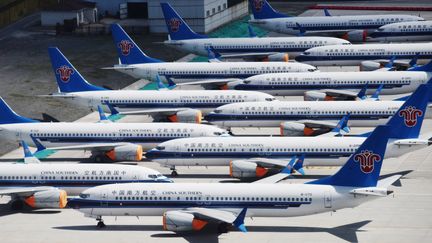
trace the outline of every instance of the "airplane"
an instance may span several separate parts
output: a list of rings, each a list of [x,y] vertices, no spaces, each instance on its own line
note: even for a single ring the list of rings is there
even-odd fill
[[[293,35],[317,35],[322,34],[339,36],[352,42],[365,42],[369,33],[383,25],[392,23],[412,21],[422,21],[425,19],[417,16],[396,14],[390,15],[359,15],[337,16],[331,16],[329,12],[325,11],[326,16],[318,16],[294,17],[275,11],[266,0],[249,0],[253,15],[249,23],[270,31]]]
[[[110,90],[90,84],[83,77],[57,48],[50,46],[49,51],[53,69],[58,86],[59,92],[49,95],[42,95],[42,97],[56,98],[61,99],[73,105],[94,109],[99,105],[109,105],[118,110],[120,114],[143,114],[151,116],[154,121],[165,121],[195,123],[201,123],[202,115],[211,111],[215,108],[221,105],[235,102],[258,101],[271,101],[276,99],[272,96],[264,93],[248,91],[206,90]]]
[[[144,183],[152,183],[173,182],[155,170],[139,166],[112,164],[108,164],[100,167],[100,164],[58,163],[41,163],[39,159],[32,154],[26,142],[20,141],[24,151],[24,162],[8,163],[0,163],[0,196],[10,195],[12,199],[11,206],[13,210],[22,209],[25,204],[34,209],[47,208],[65,208],[67,201],[67,196],[75,196],[87,189],[95,186],[109,184],[139,182]]]
[[[368,40],[377,41],[389,42],[398,41],[432,41],[432,21],[431,20],[427,21],[420,21],[422,22],[415,21],[395,23],[384,25],[379,28],[368,36]]]
[[[372,94],[380,85],[384,85],[379,94],[386,95],[391,95],[409,93],[414,91],[420,85],[428,82],[432,77],[432,61],[425,65],[414,67],[407,71],[387,72],[331,72],[309,73],[287,73],[265,74],[256,75],[245,79],[227,83],[226,87],[231,90],[238,90],[257,91],[267,93],[276,96],[304,96],[305,100],[331,100],[337,98],[351,99],[356,98],[357,92],[367,85],[367,94]]]
[[[156,74],[162,77],[174,78],[178,82],[182,82],[198,79],[222,79],[243,78],[258,74],[277,72],[312,72],[317,71],[317,68],[310,65],[294,62],[216,62],[212,63],[206,62],[166,62],[153,58],[147,56],[122,28],[119,24],[112,24],[112,33],[115,45],[119,55],[120,63],[105,69],[112,69],[129,75],[133,77],[155,81]]]
[[[13,142],[17,142],[23,140],[29,144],[37,146],[39,142],[43,146],[55,150],[90,150],[94,159],[98,162],[105,161],[117,161],[121,160],[134,161],[141,161],[143,154],[143,150],[152,148],[161,142],[175,138],[186,137],[198,137],[205,136],[209,137],[218,136],[228,133],[224,130],[213,126],[201,124],[177,123],[111,123],[101,122],[97,123],[69,122],[58,122],[54,123],[46,122],[39,122],[19,115],[14,112],[0,96],[0,138],[6,140]]]
[[[289,217],[310,215],[355,207],[372,200],[391,194],[390,186],[401,178],[399,174],[382,179],[379,178],[389,136],[393,131],[387,126],[378,126],[348,160],[342,168],[333,175],[301,184],[283,183],[186,183],[148,184],[141,183],[108,185],[100,186],[89,189],[80,194],[80,197],[72,199],[68,202],[68,206],[82,212],[84,216],[96,218],[98,227],[105,227],[102,216],[163,216],[163,229],[176,232],[193,231],[198,231],[204,228],[209,223],[217,224],[219,232],[226,232],[233,226],[243,232],[248,232],[244,222],[245,217]],[[132,198],[123,194],[128,191],[137,192]]]
[[[317,47],[309,49],[304,52],[300,55],[296,57],[297,61],[319,66],[360,66],[361,69],[370,67],[369,61],[378,64],[375,66],[380,67],[379,64],[388,62],[389,59],[394,58],[398,59],[395,63],[408,65],[408,61],[411,59],[416,58],[420,61],[424,62],[432,59],[432,42],[426,43],[390,43],[368,44],[338,45]]]
[[[147,151],[146,158],[165,167],[170,167],[173,176],[177,176],[176,166],[230,166],[231,173],[243,174],[247,177],[254,173],[258,178],[266,175],[269,170],[285,166],[286,160],[294,156],[305,155],[304,166],[340,166],[365,140],[369,133],[356,136],[331,136],[303,137],[261,137],[257,136],[239,137],[217,137],[209,139],[204,137],[175,139],[161,143],[154,149]],[[432,132],[420,133],[428,102],[432,94],[432,84],[422,84],[403,105],[395,106],[397,110],[387,123],[395,132],[391,134],[391,139],[388,144],[387,157],[397,157],[413,151],[427,147],[432,143]],[[368,101],[356,102],[350,106],[358,106]],[[325,102],[312,102],[317,103],[327,104],[331,101]],[[350,113],[350,119],[356,114]],[[378,100],[372,103],[379,104]],[[332,108],[333,105],[325,105]],[[371,113],[366,115],[373,116]]]
[[[192,30],[189,26],[171,6],[169,3],[161,3],[161,5],[169,34],[169,40],[163,42],[166,45],[171,46],[179,50],[203,56],[207,56],[207,52],[206,47],[212,47],[216,52],[220,53],[222,58],[242,58],[247,60],[274,61],[283,61],[287,62],[290,58],[298,55],[302,52],[312,47],[326,45],[333,45],[340,44],[347,45],[351,44],[348,40],[331,37],[263,37],[217,38],[210,38],[205,35],[198,34]]]

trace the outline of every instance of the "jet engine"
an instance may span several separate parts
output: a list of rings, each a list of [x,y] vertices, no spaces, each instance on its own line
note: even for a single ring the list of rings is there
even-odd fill
[[[316,91],[308,91],[304,92],[304,101],[323,101],[328,99],[326,94],[322,92]]]
[[[200,124],[202,121],[202,112],[199,110],[191,109],[187,109],[189,110],[185,110],[177,112],[175,115],[172,115],[168,117],[169,121],[174,122],[193,123],[195,123]]]
[[[256,163],[244,160],[235,160],[230,162],[230,176],[234,178],[244,179],[249,178],[259,178],[263,177],[268,173],[269,169],[259,166]]]
[[[143,153],[143,149],[141,145],[129,144],[126,145],[118,146],[111,150],[105,153],[105,155],[113,161],[141,161],[142,159]]]
[[[379,69],[383,67],[382,66],[380,63],[372,61],[362,61],[360,65],[360,71],[374,71]]]
[[[328,127],[314,127],[314,128],[306,126],[305,124],[293,122],[282,122],[280,126],[280,132],[281,136],[314,136],[326,133],[332,130]]]
[[[278,53],[270,55],[265,58],[264,57],[264,61],[275,61],[279,62],[282,61],[287,62],[289,61],[289,57],[288,53]]]
[[[49,190],[37,192],[30,196],[24,199],[24,202],[28,205],[33,208],[63,208],[66,206],[67,202],[67,195],[66,191],[57,189],[58,188],[54,188]]]
[[[168,211],[163,214],[163,229],[165,230],[177,232],[180,231],[198,231],[205,227],[208,223],[207,221],[196,219],[195,216],[189,213],[182,212],[178,211]]]
[[[342,36],[342,38],[349,41],[353,43],[358,43],[365,42],[368,34],[366,30],[355,30],[348,32]]]

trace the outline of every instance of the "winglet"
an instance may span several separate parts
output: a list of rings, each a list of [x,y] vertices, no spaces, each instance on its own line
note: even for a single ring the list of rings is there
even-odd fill
[[[249,37],[253,37],[251,38],[257,37],[256,33],[255,32],[250,24],[248,24],[248,29]]]
[[[115,107],[108,102],[103,103],[106,104],[110,111],[111,115],[115,115],[120,113],[117,111],[119,110],[115,109]]]
[[[362,100],[366,99],[367,98],[366,96],[366,92],[368,87],[368,83],[366,83],[362,88],[357,95],[357,97],[361,99]]]
[[[373,95],[372,94],[370,98],[377,100],[379,100],[379,96],[384,86],[384,84],[381,84],[376,90]]]
[[[410,67],[415,67],[417,66],[417,62],[420,54],[418,51],[416,54],[409,63]]]
[[[347,113],[347,114],[343,116],[336,126],[332,131],[332,132],[340,134],[341,130],[345,131],[344,132],[348,133],[350,132],[350,128],[348,126],[348,122],[350,115],[350,113]]]
[[[420,66],[416,66],[408,69],[408,71],[417,71],[432,72],[432,60],[430,60],[427,64]]]
[[[166,76],[167,77],[165,77],[168,83],[168,88],[171,89],[175,88],[177,86],[175,82],[170,78]]]
[[[324,11],[325,16],[332,16],[328,10],[328,9],[325,8]]]
[[[110,121],[106,116],[101,105],[99,105],[97,106],[100,120],[100,122],[108,122]]]
[[[303,170],[303,165],[305,157],[305,154],[302,154],[298,159],[296,163],[294,165],[293,169],[298,172],[302,175],[305,175],[304,168]]]
[[[291,174],[293,170],[295,161],[296,161],[297,157],[298,156],[293,156],[287,165],[281,172],[282,173],[287,174]]]
[[[24,163],[28,164],[31,163],[40,163],[40,160],[35,157],[33,153],[32,154],[27,144],[24,140],[20,140],[22,141],[20,142],[23,148],[24,152]]]
[[[296,23],[296,27],[297,27],[299,31],[298,36],[304,36],[306,32],[306,31],[297,21]]]
[[[37,151],[35,152],[39,152],[45,150],[46,148],[39,140],[32,135],[30,135],[31,138],[33,142],[36,146],[37,147]]]
[[[168,89],[166,85],[161,81],[163,80],[161,80],[159,75],[156,75],[156,79],[157,89],[160,90],[166,90]]]
[[[208,55],[209,62],[220,62],[221,55],[211,46],[205,47],[206,51],[207,49]]]
[[[395,59],[396,61],[396,56],[394,55],[390,58],[389,62],[385,65],[385,68],[387,68],[391,69],[393,67],[394,63]]]
[[[247,233],[247,230],[244,224],[244,220],[246,216],[247,208],[243,208],[242,210],[237,217],[233,222],[232,224],[236,227],[241,231],[245,233]]]

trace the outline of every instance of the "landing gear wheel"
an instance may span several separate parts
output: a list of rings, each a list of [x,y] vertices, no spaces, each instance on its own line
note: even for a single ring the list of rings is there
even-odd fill
[[[24,207],[24,202],[20,200],[14,200],[11,204],[11,209],[14,210],[22,210]]]
[[[230,224],[223,222],[224,223],[220,223],[218,226],[218,233],[227,233],[229,231],[230,225]]]
[[[172,178],[173,177],[177,177],[178,175],[177,171],[175,170],[174,169],[171,173]]]
[[[99,216],[95,219],[98,221],[97,226],[99,228],[103,228],[107,226],[105,225],[101,216]]]

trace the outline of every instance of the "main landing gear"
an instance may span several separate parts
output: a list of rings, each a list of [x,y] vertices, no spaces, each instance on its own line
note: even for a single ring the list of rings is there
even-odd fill
[[[96,220],[98,221],[97,226],[98,228],[102,228],[106,227],[106,226],[103,221],[102,216],[97,216]]]
[[[173,177],[177,177],[178,175],[177,170],[176,172],[175,166],[171,166],[173,167],[170,167],[171,172],[172,170],[171,175]]]

